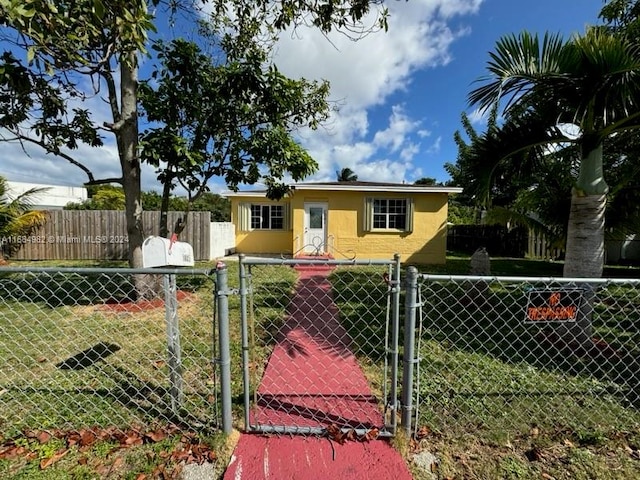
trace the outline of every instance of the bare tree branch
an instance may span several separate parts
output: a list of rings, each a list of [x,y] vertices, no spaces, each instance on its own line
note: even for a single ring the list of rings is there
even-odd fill
[[[89,179],[89,183],[94,182],[95,180],[93,174],[90,169],[85,166],[66,153],[60,151],[52,152],[43,141],[34,139],[27,136],[23,134],[13,132],[16,136],[15,140],[22,142],[28,142],[39,146],[44,149],[48,153],[50,153],[62,158],[81,169],[86,174]],[[23,145],[23,150],[26,154],[26,152]]]

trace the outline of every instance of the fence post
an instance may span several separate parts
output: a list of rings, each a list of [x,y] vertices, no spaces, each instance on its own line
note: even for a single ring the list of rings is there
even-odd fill
[[[407,434],[410,435],[412,427],[413,395],[413,385],[414,365],[417,360],[414,349],[415,341],[416,316],[417,306],[418,270],[412,266],[407,269],[405,284],[405,312],[404,335],[402,393],[402,413],[401,422]]]
[[[246,268],[244,263],[245,259],[245,254],[239,254],[239,283],[241,302],[241,329],[242,351],[243,379],[244,409],[244,427],[247,432],[250,428],[250,420],[249,416],[250,408],[250,387],[249,364],[249,342],[248,329],[247,306],[247,285]]]
[[[163,280],[165,307],[165,318],[167,335],[168,357],[170,387],[171,407],[172,412],[177,415],[182,403],[183,388],[179,323],[177,312],[177,303],[176,280],[175,275],[163,275]]]
[[[232,430],[231,392],[230,353],[229,310],[228,301],[228,297],[230,293],[228,287],[228,273],[226,265],[222,262],[218,262],[216,266],[216,277],[218,314],[219,344],[219,356],[221,385],[222,429],[225,434],[230,434]]]
[[[394,258],[393,272],[391,281],[392,289],[392,313],[391,344],[391,388],[390,392],[391,406],[391,430],[394,435],[396,433],[397,425],[398,397],[398,361],[399,339],[400,297],[401,284],[400,283],[400,255],[395,253]]]

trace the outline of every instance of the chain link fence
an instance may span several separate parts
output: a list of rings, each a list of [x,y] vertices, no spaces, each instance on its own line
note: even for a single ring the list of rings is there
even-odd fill
[[[334,430],[372,437],[394,435],[400,407],[403,426],[413,433],[424,427],[462,438],[471,433],[490,440],[497,435],[516,436],[535,427],[548,430],[640,431],[640,280],[587,280],[419,275],[410,267],[403,276],[401,293],[399,261],[320,261],[252,259],[239,262],[239,282],[226,285],[226,266],[217,269],[217,286],[205,270],[166,270],[18,268],[0,268],[0,430],[7,439],[29,428],[77,429],[98,426],[125,428],[137,425],[173,424],[191,429],[231,429],[232,397],[242,391],[244,426],[247,431],[270,433],[325,433]],[[135,302],[141,280],[157,294]]]
[[[102,269],[12,268],[0,268],[0,430],[7,439],[25,429],[40,428],[75,429],[98,426],[115,426],[123,429],[138,425],[152,426],[170,424],[200,429],[215,428],[218,424],[218,399],[216,394],[213,282],[206,271]],[[135,302],[137,285],[141,281],[157,293]]]
[[[415,319],[415,337],[410,339],[415,351],[405,348],[406,363],[413,366],[413,397],[405,400],[407,416],[412,415],[414,434],[420,427],[461,438],[472,432],[490,438],[513,438],[539,428],[547,431],[639,431],[640,420],[640,280],[579,280],[523,278],[455,277],[408,273],[407,315]]]
[[[398,305],[399,291],[394,280],[399,274],[399,261],[357,262],[290,260],[270,261],[265,259],[241,262],[241,295],[243,299],[243,314],[245,357],[245,420],[248,430],[275,433],[324,433],[343,430],[352,434],[377,436],[391,434],[395,428],[395,402],[390,400],[397,397],[398,362]]]

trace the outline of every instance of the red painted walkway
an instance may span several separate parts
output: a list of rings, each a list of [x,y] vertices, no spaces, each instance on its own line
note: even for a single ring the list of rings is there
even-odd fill
[[[287,315],[257,391],[258,404],[251,415],[252,424],[309,427],[325,427],[329,425],[352,428],[381,427],[384,422],[377,400],[372,394],[367,381],[350,349],[350,338],[339,322],[337,308],[333,302],[330,283],[327,278],[330,269],[297,268],[300,274],[295,294],[288,308]],[[384,439],[365,442],[348,441],[342,445],[325,438],[294,436],[262,436],[254,434],[242,434],[224,476],[225,480],[246,479],[322,479],[330,478],[375,479],[412,479],[401,456]]]

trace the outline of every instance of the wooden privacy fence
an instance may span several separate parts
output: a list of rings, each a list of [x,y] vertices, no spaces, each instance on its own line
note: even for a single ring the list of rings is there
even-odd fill
[[[1,239],[3,243],[20,243],[20,248],[11,258],[18,260],[125,260],[128,255],[128,238],[124,211],[100,211],[48,210],[46,223],[30,235]],[[195,260],[210,260],[210,212],[189,212],[186,227],[180,235],[180,240],[190,243],[193,248]],[[145,235],[158,235],[160,212],[146,210],[143,214],[143,224]],[[184,216],[184,212],[169,212],[168,217],[169,231],[180,217]]]
[[[564,249],[556,247],[552,247],[548,238],[542,233],[529,230],[528,235],[528,245],[527,258],[543,260],[557,260],[564,257]]]

